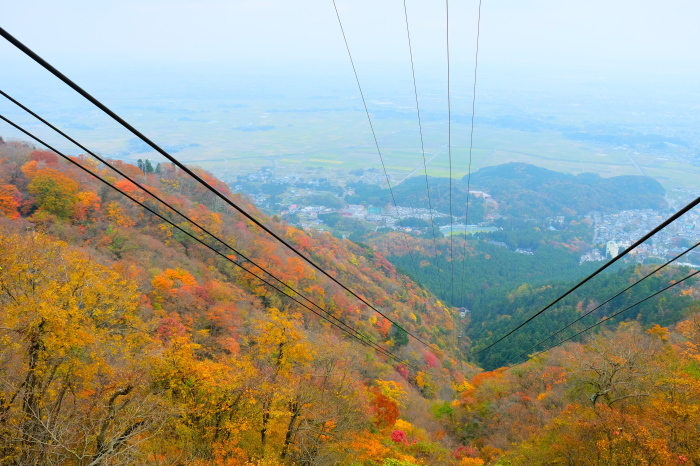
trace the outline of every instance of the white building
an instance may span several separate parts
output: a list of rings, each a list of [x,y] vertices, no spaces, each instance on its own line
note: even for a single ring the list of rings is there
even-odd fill
[[[619,245],[614,241],[608,241],[606,245],[606,256],[613,258],[617,256],[619,251]]]

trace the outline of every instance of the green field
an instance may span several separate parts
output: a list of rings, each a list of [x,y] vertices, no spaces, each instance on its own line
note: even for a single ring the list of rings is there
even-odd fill
[[[199,146],[173,152],[178,159],[210,170],[227,179],[259,170],[262,166],[273,166],[281,173],[293,173],[316,167],[334,170],[381,169],[382,165],[365,115],[356,99],[333,97],[314,100],[304,93],[282,98],[237,96],[198,98],[164,98],[145,93],[110,100],[117,112],[162,146],[195,144]],[[562,172],[574,173],[593,172],[605,177],[643,174],[654,177],[667,187],[696,188],[700,169],[678,154],[638,153],[618,147],[592,144],[568,139],[558,130],[531,131],[483,124],[476,122],[470,170],[510,162],[525,162]],[[423,175],[423,163],[417,121],[405,106],[381,104],[370,108],[381,155],[394,184],[410,175]],[[132,136],[95,110],[68,109],[59,101],[36,101],[41,113],[64,128],[87,146],[104,154],[128,160],[143,158],[160,159],[155,153],[124,153]],[[452,149],[448,152],[446,116],[433,109],[423,126],[428,175],[462,177],[469,171],[469,128],[464,118],[452,124]],[[600,116],[589,110],[561,110],[565,124],[594,120]],[[484,113],[489,115],[504,111],[504,107],[514,103],[504,101],[499,104],[484,104]],[[651,117],[634,116],[642,131],[651,131],[655,123]],[[684,123],[682,130],[694,137],[694,117]],[[602,115],[608,119],[625,118],[622,113]],[[549,106],[541,111],[551,114],[558,108]],[[0,135],[17,136],[3,128]],[[383,113],[387,108],[396,109],[394,113]]]

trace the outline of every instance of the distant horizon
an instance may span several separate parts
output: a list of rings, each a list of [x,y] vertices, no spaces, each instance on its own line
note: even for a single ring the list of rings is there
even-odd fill
[[[31,0],[25,4],[8,6],[1,26],[162,145],[183,148],[178,156],[211,169],[220,168],[226,159],[240,171],[254,171],[274,160],[291,168],[313,164],[338,168],[375,167],[379,163],[360,96],[331,2],[308,0],[292,5],[274,0],[257,1],[129,1],[109,6],[69,0],[59,6],[43,0]],[[662,8],[653,2],[622,0],[612,5],[596,0],[583,5],[537,0],[525,5],[513,0],[494,0],[483,4],[475,107],[474,168],[511,161],[521,161],[568,173],[592,172],[607,176],[626,173],[647,173],[669,186],[691,185],[694,174],[700,174],[700,62],[695,44],[700,42],[700,30],[691,22],[698,5],[684,0],[673,0]],[[411,71],[402,4],[337,1],[363,91],[382,150],[394,176],[406,176],[422,163]],[[129,154],[131,136],[6,42],[0,40],[0,58],[4,66],[0,87],[103,154]],[[447,80],[444,5],[427,5],[409,0],[408,6],[425,148],[433,175],[442,177],[447,171]],[[452,145],[456,177],[467,172],[476,32],[476,1],[450,1],[450,58]],[[36,130],[66,151],[76,151],[5,101],[0,99],[0,112]],[[2,126],[0,134],[10,137],[22,136]],[[27,22],[29,8],[41,12]]]

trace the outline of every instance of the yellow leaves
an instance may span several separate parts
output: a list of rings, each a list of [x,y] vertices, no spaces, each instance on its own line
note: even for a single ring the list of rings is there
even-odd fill
[[[123,207],[117,202],[114,201],[107,204],[106,209],[107,218],[115,224],[121,227],[127,228],[133,226],[136,222],[130,217],[125,213]]]
[[[658,323],[645,332],[656,337],[663,341],[668,341],[670,332],[668,328],[662,327]]]
[[[301,316],[297,315],[290,316],[275,308],[270,308],[267,313],[268,320],[255,322],[259,332],[256,339],[258,359],[269,360],[278,369],[288,369],[294,365],[309,363],[313,358],[314,353],[300,330],[295,320]]]
[[[407,432],[408,432],[414,429],[414,426],[410,423],[402,419],[399,419],[395,422],[394,427],[395,429],[400,430]]]
[[[406,392],[402,385],[396,382],[392,381],[387,381],[377,380],[376,384],[379,389],[380,393],[388,398],[402,408],[404,407],[407,396]]]
[[[472,384],[465,380],[461,383],[453,383],[452,387],[455,392],[460,393],[472,390],[476,389],[475,388]]]
[[[416,383],[418,387],[422,389],[426,387],[428,382],[427,373],[426,375],[423,371],[419,371],[416,375]]]
[[[459,465],[462,466],[475,466],[484,465],[485,463],[486,462],[482,459],[478,458],[465,457],[460,460]]]
[[[77,182],[60,171],[49,168],[45,168],[33,172],[27,190],[34,195],[36,203],[42,211],[56,216],[62,218],[67,218],[72,214],[72,210],[76,200],[76,196],[79,186]]]
[[[22,381],[32,380],[22,386],[26,396],[39,400],[32,408],[38,417],[48,416],[48,406],[56,406],[56,413],[64,417],[57,422],[74,422],[89,411],[91,421],[98,419],[110,393],[114,393],[117,385],[130,383],[129,374],[138,370],[141,358],[151,342],[135,312],[138,295],[135,285],[124,281],[117,273],[62,243],[41,234],[11,235],[0,233],[0,336],[11,336],[15,344],[3,348],[4,361],[13,360],[18,364],[3,365],[3,384],[0,388],[0,399],[8,400],[6,389],[21,386]],[[21,419],[22,407],[16,403],[8,405],[5,419]],[[62,410],[71,410],[68,416]],[[33,361],[27,365],[21,361]]]
[[[173,226],[169,224],[162,223],[158,225],[158,229],[168,238],[172,237],[173,235]]]

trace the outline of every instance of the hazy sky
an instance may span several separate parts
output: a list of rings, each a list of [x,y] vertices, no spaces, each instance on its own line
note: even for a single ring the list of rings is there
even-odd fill
[[[264,61],[273,63],[290,60],[317,61],[337,61],[346,59],[332,0],[130,0],[108,1],[82,0],[8,0],[3,2],[0,24],[23,42],[52,60],[77,59],[127,61],[213,62],[236,64]],[[694,66],[700,57],[700,1],[690,0],[483,0],[481,55],[483,62],[548,64],[583,63],[593,67],[628,61],[682,63]],[[336,0],[354,54],[358,61],[390,62],[403,61],[407,54],[402,0]],[[417,62],[427,63],[445,60],[445,2],[433,0],[407,0]],[[450,5],[452,35],[452,54],[455,61],[472,61],[478,0],[451,0]],[[0,59],[12,59],[13,55],[7,46],[1,46]]]
[[[143,126],[166,142],[177,139],[171,131],[173,114],[144,112],[142,108],[168,104],[170,108],[215,106],[224,101],[259,99],[260,113],[229,124],[233,127],[267,120],[267,109],[286,105],[296,109],[320,106],[316,98],[335,98],[334,106],[361,105],[332,0],[4,0],[0,9],[0,25],[138,127]],[[575,125],[606,124],[669,135],[696,138],[700,99],[700,0],[483,0],[476,110],[477,119],[509,114],[553,118]],[[402,0],[336,0],[371,113],[387,106],[412,109],[414,98]],[[81,125],[99,128],[97,132],[84,131],[104,153],[117,152],[131,136],[114,127],[92,107],[4,41],[0,40],[0,88],[67,125],[79,116]],[[445,0],[407,0],[421,109],[447,119],[446,93]],[[451,115],[470,115],[471,106],[478,0],[450,0]],[[224,133],[218,140],[202,127],[195,140],[205,148],[233,148],[251,135]],[[372,142],[363,112],[344,115],[357,127],[359,141]],[[392,135],[393,125],[416,132],[414,120],[375,122],[380,135]],[[316,127],[309,126],[314,151],[335,145],[332,132],[318,140]],[[21,112],[0,98],[0,112],[30,125],[31,121]],[[434,147],[444,143],[444,131],[437,127]],[[3,126],[2,134],[17,137]],[[300,133],[299,146],[307,143]]]

